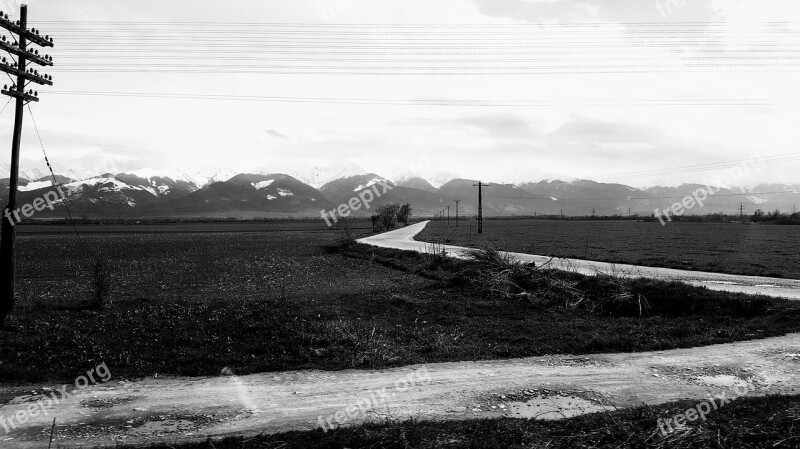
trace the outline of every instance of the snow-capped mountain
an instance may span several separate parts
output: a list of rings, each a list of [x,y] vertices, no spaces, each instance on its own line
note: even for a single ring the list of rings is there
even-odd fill
[[[368,173],[363,168],[354,163],[347,161],[332,161],[325,163],[312,166],[290,166],[278,167],[278,170],[271,171],[285,173],[317,189],[321,188],[332,181],[355,176],[365,175]],[[259,170],[258,173],[267,173],[269,170]]]
[[[238,172],[225,168],[212,168],[195,171],[186,171],[174,168],[163,170],[143,169],[132,171],[131,174],[146,179],[170,179],[176,181],[182,181],[193,184],[197,188],[202,188],[212,183],[225,181],[235,176]]]
[[[382,193],[373,202],[373,206],[390,203],[410,203],[416,214],[425,215],[440,211],[459,200],[461,213],[475,213],[477,202],[476,180],[452,179],[441,185],[424,177],[407,177],[393,182],[377,174],[365,172],[354,164],[344,163],[311,169],[304,179],[314,179],[315,184],[341,173],[347,175],[330,180],[318,188],[289,174],[261,173],[244,174],[224,169],[185,171],[177,169],[155,170],[146,169],[125,173],[107,173],[88,176],[79,172],[65,172],[57,175],[57,182],[68,195],[66,202],[74,215],[107,216],[234,216],[244,212],[247,217],[272,213],[318,216],[321,209],[328,210],[348,202],[366,189],[376,188]],[[650,215],[657,209],[664,210],[705,186],[701,184],[636,188],[625,185],[584,180],[544,180],[524,183],[494,183],[484,191],[484,211],[485,215],[553,215],[563,213],[568,216],[609,215]],[[727,213],[736,215],[743,204],[746,215],[756,210],[793,212],[800,203],[800,184],[767,183],[720,190],[704,201],[703,207],[692,208],[687,214]],[[54,184],[49,174],[28,170],[19,182],[20,204],[29,203],[52,190]],[[0,195],[8,197],[8,179],[0,179]],[[64,210],[38,212],[37,216],[63,216]],[[358,215],[372,213],[373,209],[360,211]]]

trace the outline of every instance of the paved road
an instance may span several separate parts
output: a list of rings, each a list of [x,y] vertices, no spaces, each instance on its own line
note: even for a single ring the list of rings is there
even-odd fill
[[[642,277],[672,281],[679,281],[698,286],[704,286],[714,290],[754,294],[795,299],[800,299],[800,280],[724,274],[653,267],[649,267],[572,259],[552,259],[547,257],[517,253],[506,253],[525,263],[533,262],[538,266],[549,262],[552,267],[576,272],[587,275],[604,274],[622,274],[634,277]],[[427,225],[427,221],[393,231],[361,239],[358,242],[379,247],[425,252],[430,250],[431,245],[414,239]],[[466,257],[470,249],[461,247],[446,245],[445,249],[448,254],[455,257]]]

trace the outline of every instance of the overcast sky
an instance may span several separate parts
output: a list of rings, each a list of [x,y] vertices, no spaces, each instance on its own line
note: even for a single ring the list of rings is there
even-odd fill
[[[619,182],[637,186],[701,181],[723,172],[673,170],[641,177],[644,171],[800,152],[798,53],[800,46],[800,8],[791,0],[231,0],[28,0],[31,25],[55,37],[53,87],[39,87],[42,102],[31,105],[55,170],[127,171],[145,168],[193,170],[224,167],[243,172],[273,171],[345,160],[389,178],[413,170],[430,177],[440,172],[492,182],[566,176]],[[798,182],[799,159],[790,157],[738,181]],[[44,159],[27,113],[21,168],[41,167]],[[0,142],[11,142],[13,103],[0,115]],[[19,2],[0,0],[13,18]]]

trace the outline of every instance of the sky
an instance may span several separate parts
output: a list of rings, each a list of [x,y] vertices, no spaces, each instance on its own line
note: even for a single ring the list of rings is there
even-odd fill
[[[350,163],[391,179],[411,173],[437,180],[455,176],[494,182],[514,182],[580,178],[642,186],[700,182],[730,174],[728,162],[762,157],[767,162],[731,183],[799,182],[800,88],[796,82],[800,47],[800,4],[786,0],[234,0],[227,2],[200,0],[28,0],[30,24],[55,37],[54,67],[40,70],[54,77],[54,86],[39,86],[41,101],[30,105],[47,153],[56,172],[122,172],[143,169],[216,170],[268,173]],[[43,168],[43,153],[30,116],[26,110],[21,169]],[[0,142],[11,142],[12,103],[0,115]],[[15,19],[20,1],[0,0],[0,7]]]

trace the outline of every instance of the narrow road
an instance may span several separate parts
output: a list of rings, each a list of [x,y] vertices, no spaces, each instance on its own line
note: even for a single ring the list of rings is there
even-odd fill
[[[726,274],[653,267],[649,267],[572,259],[555,258],[517,253],[506,253],[525,263],[533,262],[538,266],[549,263],[552,268],[577,272],[585,275],[612,274],[658,279],[668,281],[678,281],[697,286],[704,286],[714,290],[752,294],[759,294],[767,296],[800,299],[800,280]],[[379,247],[414,251],[423,253],[431,250],[431,244],[414,240],[415,236],[422,232],[429,222],[427,221],[393,231],[357,240],[361,243]],[[449,256],[465,258],[472,249],[447,245],[443,247]]]
[[[541,413],[568,416],[611,408],[668,402],[680,399],[704,400],[708,394],[726,394],[729,399],[741,391],[748,396],[771,394],[797,394],[800,384],[800,335],[697,348],[629,354],[615,354],[582,356],[551,356],[509,360],[443,363],[374,371],[288,372],[206,378],[149,378],[139,381],[116,380],[79,390],[64,400],[6,433],[0,426],[0,447],[47,448],[53,417],[57,422],[55,443],[60,447],[90,447],[122,443],[187,442],[227,436],[314,429],[329,419],[335,423],[337,413],[350,424],[368,419],[462,419],[478,417],[531,417]],[[19,396],[0,407],[0,415],[7,425],[9,418],[42,400],[42,386],[14,387]],[[5,396],[11,388],[0,388]]]

